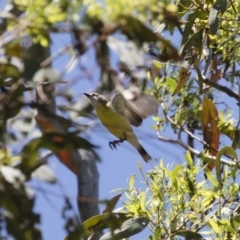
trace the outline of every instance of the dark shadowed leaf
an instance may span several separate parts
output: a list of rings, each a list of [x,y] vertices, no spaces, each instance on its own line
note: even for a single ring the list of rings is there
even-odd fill
[[[114,236],[118,239],[120,239],[127,238],[136,234],[144,230],[148,224],[150,220],[144,217],[137,217],[135,218],[129,219],[122,224],[120,228],[121,229],[116,229],[114,232]],[[109,233],[107,233],[100,238],[100,240],[110,240],[115,239],[110,231]]]
[[[203,32],[204,30],[202,29],[192,35],[186,42],[185,44],[181,46],[180,53],[181,55],[185,53],[185,51],[186,51],[190,50],[193,46],[194,47],[199,51],[197,52],[201,52],[202,43],[203,37]]]
[[[240,225],[240,215],[239,214],[235,214],[233,217],[233,221],[235,229],[238,229]]]
[[[177,4],[178,9],[178,13],[177,14],[180,19],[187,11],[187,10],[191,3],[189,0],[181,0],[179,1],[178,2],[178,6]]]
[[[111,213],[114,208],[118,202],[121,196],[122,196],[122,192],[121,194],[119,194],[115,196],[111,199],[106,202],[107,206],[105,210],[104,209],[103,213]]]
[[[207,14],[205,12],[199,9],[196,10],[196,11],[190,14],[189,15],[187,19],[187,23],[185,25],[183,36],[181,44],[181,46],[184,46],[189,39],[191,38],[194,33],[192,29],[192,27],[195,21],[195,19],[200,18],[205,18],[203,17]],[[183,52],[182,50],[181,53]]]
[[[189,239],[195,240],[199,239],[199,240],[204,238],[198,233],[190,231],[181,231],[183,232],[179,232],[175,235],[185,237],[186,240]]]
[[[227,4],[228,6],[227,0],[218,0],[213,4],[212,8],[213,8],[219,11],[223,14],[227,9]]]
[[[113,229],[119,228],[123,222],[127,220],[129,217],[124,213],[110,213],[112,214],[104,213],[106,214],[98,215],[94,216],[82,223],[81,227],[82,226],[85,232],[85,235],[83,236],[89,236],[93,233],[110,227]]]
[[[217,16],[218,14],[218,10],[214,8],[212,8],[209,15],[209,20],[208,18],[210,32],[213,36],[214,35],[217,33],[219,22],[219,20]]]

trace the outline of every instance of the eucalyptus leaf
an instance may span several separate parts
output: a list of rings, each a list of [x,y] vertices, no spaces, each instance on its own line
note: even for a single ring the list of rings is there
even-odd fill
[[[0,168],[0,172],[3,176],[7,182],[11,183],[15,188],[19,188],[25,181],[26,179],[23,173],[18,169],[12,168],[14,167],[5,166],[1,166]]]
[[[50,183],[56,183],[57,181],[56,175],[55,174],[51,169],[49,166],[45,165],[41,165],[41,166],[37,168],[37,169],[32,172],[32,178],[34,178]]]
[[[210,33],[214,35],[217,33],[219,22],[219,20],[217,16],[218,14],[218,10],[214,8],[212,8],[209,15],[209,20],[208,18],[209,23]]]
[[[115,236],[118,240],[119,239],[127,238],[136,234],[144,230],[148,224],[150,220],[144,217],[136,217],[126,221],[121,225],[120,229],[114,230],[114,235],[113,237],[112,233],[110,232],[103,235],[100,239],[101,240],[110,240],[114,239],[114,236]]]

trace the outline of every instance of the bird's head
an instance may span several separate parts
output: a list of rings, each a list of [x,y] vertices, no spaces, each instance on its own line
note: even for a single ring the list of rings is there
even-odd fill
[[[106,105],[108,102],[108,100],[103,96],[97,93],[84,93],[84,95],[88,97],[91,102],[91,104],[95,107],[99,104]]]

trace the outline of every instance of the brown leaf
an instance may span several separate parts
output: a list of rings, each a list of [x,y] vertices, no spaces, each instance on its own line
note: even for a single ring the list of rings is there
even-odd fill
[[[209,150],[210,155],[215,156],[217,156],[216,155],[218,151],[220,134],[217,124],[218,117],[218,113],[216,108],[212,101],[205,96],[204,95],[202,106],[202,125],[204,141],[210,146],[205,148],[205,149]],[[211,171],[213,169],[215,164],[211,162],[208,166]]]
[[[185,85],[189,78],[191,74],[192,73],[187,71],[189,70],[183,67],[181,67],[179,71],[179,74],[180,78],[178,83],[172,95],[173,96],[181,90]]]
[[[210,71],[211,72],[210,79],[211,80],[215,82],[217,82],[222,76],[222,70],[220,69],[218,69],[219,63],[218,59],[215,57],[212,62],[211,64]]]
[[[71,151],[65,150],[60,150],[56,152],[55,153],[61,162],[69,169],[75,174],[77,174],[79,170],[73,160],[72,161],[72,156]],[[35,118],[39,128],[41,129],[42,133],[61,133],[57,126],[54,125],[54,123],[50,121],[50,120],[39,115],[36,115]],[[60,143],[65,141],[64,140],[62,137],[58,136],[53,138],[52,137],[52,141],[56,143]]]

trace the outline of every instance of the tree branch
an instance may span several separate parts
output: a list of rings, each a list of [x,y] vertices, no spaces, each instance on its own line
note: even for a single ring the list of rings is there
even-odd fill
[[[195,68],[198,78],[199,81],[206,84],[207,85],[211,87],[213,87],[218,90],[225,93],[229,96],[236,99],[239,103],[240,102],[240,98],[239,94],[233,91],[227,87],[225,86],[223,86],[215,82],[208,79],[203,76],[202,75],[199,68]]]
[[[216,156],[212,156],[201,152],[197,150],[192,148],[179,139],[177,140],[166,138],[160,135],[160,124],[158,121],[157,126],[158,130],[157,131],[157,135],[158,139],[162,141],[176,144],[184,148],[184,149],[189,151],[193,154],[199,158],[206,158],[211,161],[216,161]],[[236,159],[232,159],[235,161],[230,161],[223,158],[220,158],[221,162],[230,166],[236,166],[234,165],[238,164],[238,168],[240,168],[240,164]]]

